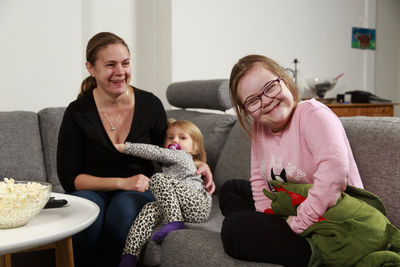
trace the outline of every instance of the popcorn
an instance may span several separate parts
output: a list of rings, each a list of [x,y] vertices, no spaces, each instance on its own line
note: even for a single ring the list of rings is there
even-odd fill
[[[4,182],[0,182],[0,228],[6,228],[20,226],[25,224],[42,209],[47,202],[51,191],[51,185],[34,182],[18,182],[11,178],[4,178]]]
[[[36,182],[28,182],[23,184],[19,183],[16,184],[14,179],[12,178],[4,178],[4,182],[0,182],[0,193],[4,193],[23,192],[37,190],[38,190],[46,188],[46,186]]]

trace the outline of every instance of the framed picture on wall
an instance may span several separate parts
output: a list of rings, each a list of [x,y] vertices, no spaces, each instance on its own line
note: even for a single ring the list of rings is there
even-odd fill
[[[353,27],[352,30],[352,48],[364,49],[368,49],[375,50],[376,48],[376,31],[375,29],[361,28]]]

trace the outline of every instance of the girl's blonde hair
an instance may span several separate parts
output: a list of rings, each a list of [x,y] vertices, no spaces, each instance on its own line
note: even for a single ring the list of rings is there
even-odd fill
[[[293,97],[295,108],[299,99],[298,92],[296,85],[281,66],[273,60],[267,57],[260,55],[249,55],[242,58],[233,66],[230,77],[230,81],[229,85],[230,89],[230,97],[232,105],[234,108],[240,123],[245,132],[249,137],[251,130],[250,115],[247,111],[242,108],[242,103],[238,100],[237,89],[239,82],[243,76],[245,76],[250,70],[256,66],[261,66],[268,70],[273,74],[281,78],[290,91]]]
[[[206,154],[204,146],[203,136],[200,130],[195,124],[191,122],[186,120],[182,120],[168,119],[168,129],[172,127],[178,127],[182,129],[184,131],[189,134],[193,141],[194,148],[193,159],[194,160],[196,164],[200,162],[206,162]]]

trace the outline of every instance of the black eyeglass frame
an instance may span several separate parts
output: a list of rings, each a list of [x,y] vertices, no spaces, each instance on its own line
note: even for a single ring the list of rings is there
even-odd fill
[[[241,106],[242,109],[245,110],[250,113],[253,113],[260,109],[262,105],[262,100],[261,96],[264,95],[270,98],[275,98],[282,90],[281,84],[280,83],[282,80],[282,78],[278,77],[277,79],[270,81],[267,82],[264,86],[260,94],[253,96],[249,96],[251,97],[245,100],[245,101]],[[251,111],[245,106],[250,102],[256,100],[254,99],[258,99],[260,104],[258,108],[252,111]],[[278,82],[279,88],[273,95],[268,94],[271,89],[272,89],[275,82]]]

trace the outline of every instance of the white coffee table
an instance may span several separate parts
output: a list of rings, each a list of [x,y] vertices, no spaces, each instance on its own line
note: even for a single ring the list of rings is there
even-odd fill
[[[57,266],[73,266],[72,241],[71,236],[85,229],[93,223],[99,214],[99,208],[94,202],[78,197],[65,194],[55,193],[51,194],[57,199],[66,199],[69,203],[65,206],[60,208],[44,209],[35,217],[25,225],[21,227],[9,229],[0,229],[0,259],[0,266],[11,266],[11,253],[22,251],[52,248],[56,248],[56,260]]]

